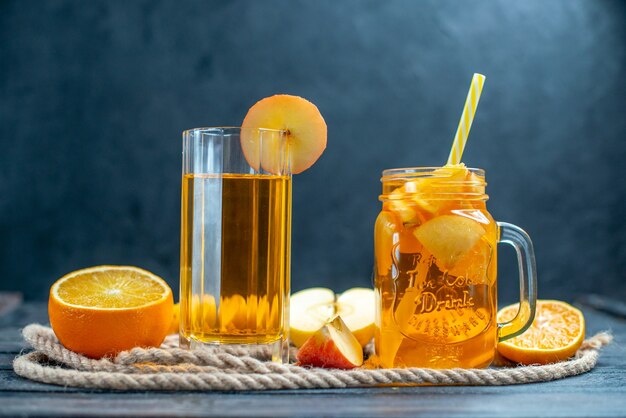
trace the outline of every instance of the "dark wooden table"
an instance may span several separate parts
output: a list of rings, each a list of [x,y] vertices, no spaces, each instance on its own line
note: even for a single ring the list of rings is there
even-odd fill
[[[238,393],[230,392],[204,393],[182,392],[118,392],[76,389],[37,383],[20,378],[12,371],[12,360],[24,348],[19,329],[31,322],[47,323],[46,303],[24,303],[8,311],[0,309],[0,415],[15,416],[277,416],[447,416],[478,417],[497,416],[520,417],[541,416],[576,417],[607,417],[626,416],[626,320],[583,306],[589,335],[601,330],[612,330],[616,341],[603,350],[598,366],[591,372],[583,375],[547,383],[499,387],[419,387],[255,392]]]

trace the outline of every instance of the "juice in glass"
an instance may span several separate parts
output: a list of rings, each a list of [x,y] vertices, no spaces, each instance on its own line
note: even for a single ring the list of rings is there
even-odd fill
[[[291,192],[291,174],[287,168],[269,173],[258,167],[251,167],[240,148],[239,128],[212,128],[207,130],[186,131],[185,135],[184,170],[182,181],[181,247],[181,308],[180,331],[181,346],[188,347],[211,344],[242,344],[268,347],[268,358],[278,361],[284,360],[288,328],[288,307],[290,258]],[[280,140],[281,131],[267,131],[262,135],[273,136],[273,144]]]

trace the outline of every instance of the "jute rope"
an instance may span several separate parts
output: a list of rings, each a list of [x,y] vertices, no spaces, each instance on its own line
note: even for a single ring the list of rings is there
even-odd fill
[[[50,328],[34,324],[23,329],[23,336],[35,351],[17,357],[13,363],[14,370],[20,376],[40,382],[73,387],[126,390],[182,390],[189,391],[295,389],[363,387],[381,385],[411,385],[424,384],[447,385],[506,385],[550,381],[587,372],[595,367],[601,348],[611,342],[612,336],[605,332],[597,334],[584,342],[573,359],[552,365],[478,369],[455,369],[441,370],[421,368],[391,369],[354,369],[350,371],[302,367],[290,364],[280,364],[258,360],[257,354],[239,349],[222,349],[189,351],[177,348],[174,340],[167,339],[161,348],[142,349],[137,348],[121,353],[115,357],[93,360],[68,350],[61,345]]]

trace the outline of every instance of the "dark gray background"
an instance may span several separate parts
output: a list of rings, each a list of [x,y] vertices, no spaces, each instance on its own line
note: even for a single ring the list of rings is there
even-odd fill
[[[473,71],[488,77],[464,158],[467,165],[486,168],[492,215],[524,227],[535,240],[541,297],[571,298],[588,291],[626,297],[626,168],[626,3],[617,1],[286,1],[177,1],[0,1],[0,290],[21,290],[31,299],[45,299],[51,282],[73,269],[104,263],[137,265],[152,270],[178,288],[181,131],[190,127],[240,124],[248,108],[262,97],[281,92],[302,95],[318,105],[329,127],[328,148],[316,166],[294,178],[292,288],[320,285],[337,289],[370,284],[373,222],[379,209],[380,171],[385,168],[444,164]],[[512,250],[502,249],[500,285],[502,298],[512,299],[516,292]]]

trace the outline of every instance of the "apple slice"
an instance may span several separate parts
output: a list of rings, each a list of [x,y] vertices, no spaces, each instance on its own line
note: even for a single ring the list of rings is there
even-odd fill
[[[375,319],[375,295],[373,290],[368,288],[352,288],[341,294],[336,301],[337,313],[343,320],[363,348],[373,338],[375,327],[374,323]]]
[[[328,321],[335,313],[335,294],[331,289],[317,287],[304,290],[295,293],[291,295],[290,304],[290,338],[292,343],[300,347]]]
[[[430,251],[437,260],[440,266],[446,269],[451,269],[478,241],[485,233],[485,229],[476,221],[463,216],[453,215],[443,215],[432,219],[421,225],[414,230],[413,234],[428,251]]]
[[[403,224],[420,224],[433,217],[446,203],[445,199],[438,198],[437,193],[461,193],[466,176],[469,172],[464,164],[441,167],[433,170],[429,177],[421,177],[413,180],[409,180],[392,191],[389,196],[388,205],[389,209],[401,219]]]
[[[281,161],[281,156],[286,150],[290,158],[291,173],[296,174],[307,169],[316,162],[326,148],[327,138],[327,126],[317,107],[306,99],[296,96],[280,94],[263,99],[250,108],[242,124],[241,139],[242,148],[247,161],[253,168],[258,169],[259,165],[265,170],[277,174],[282,170],[278,168],[286,166]],[[287,147],[270,135],[265,135],[262,140],[262,132],[258,129],[286,130]]]
[[[415,192],[417,181],[409,181],[393,190],[390,195],[390,199],[388,201],[389,210],[398,216],[401,220],[403,224],[414,224],[419,223],[418,215],[419,215],[417,206],[413,199],[410,199],[407,194]]]
[[[440,194],[460,193],[468,172],[464,164],[440,167],[436,169],[431,173],[431,177],[425,177],[405,184],[405,188],[409,191],[416,192],[419,188],[420,194],[413,197],[413,199],[421,211],[425,212],[426,217],[430,219],[437,213],[441,211],[443,207],[449,204],[447,199],[441,198]]]
[[[363,365],[363,353],[362,346],[343,321],[340,316],[336,316],[333,320],[326,324],[317,332],[307,340],[298,352],[297,359],[300,365],[329,368],[350,369]]]
[[[468,170],[468,174],[466,178],[466,182],[465,186],[464,193],[468,193],[477,194],[481,195],[485,193],[485,188],[484,177],[481,177],[474,173]]]
[[[336,315],[340,314],[350,329],[355,335],[363,347],[373,338],[374,326],[375,297],[373,289],[361,288],[349,289],[337,298],[332,290],[325,288],[311,288],[292,294],[290,304],[290,341],[299,348],[314,334]]]

